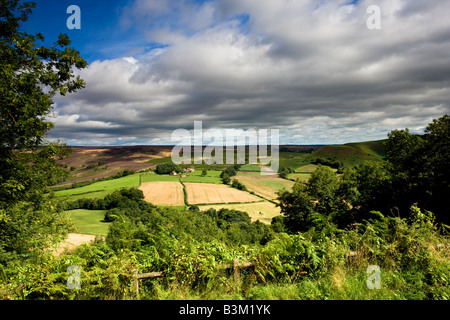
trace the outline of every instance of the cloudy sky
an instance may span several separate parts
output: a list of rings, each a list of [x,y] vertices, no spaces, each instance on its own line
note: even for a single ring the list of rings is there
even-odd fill
[[[173,144],[171,133],[176,129],[192,129],[195,121],[203,121],[203,128],[280,129],[280,144],[332,144],[370,140],[384,139],[391,130],[407,128],[420,134],[430,121],[450,111],[450,1],[408,0],[343,1],[339,0],[131,0],[125,1],[41,0],[25,29],[29,32],[42,32],[51,43],[60,32],[69,34],[74,46],[89,63],[89,68],[77,72],[88,83],[84,90],[62,97],[55,97],[54,128],[48,137],[63,139],[70,145],[106,145]],[[66,25],[68,5],[77,4],[81,10],[81,30],[69,30]],[[372,5],[377,5],[380,10],[379,20],[373,11],[366,11]],[[368,19],[370,27],[380,21],[380,29],[368,28]]]

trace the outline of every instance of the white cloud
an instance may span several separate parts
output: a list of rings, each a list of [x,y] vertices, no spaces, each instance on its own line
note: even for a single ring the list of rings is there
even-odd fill
[[[438,5],[427,1],[377,0],[381,10],[382,30],[366,29],[367,8],[374,1],[359,1],[356,5],[343,1],[273,1],[245,0],[207,1],[202,4],[189,1],[136,0],[123,10],[122,26],[139,30],[151,41],[170,45],[138,56],[94,62],[79,74],[87,81],[87,89],[57,100],[57,111],[63,118],[57,121],[53,136],[64,135],[64,128],[69,128],[87,139],[97,128],[111,140],[128,136],[152,142],[176,128],[191,128],[194,120],[202,120],[207,127],[264,128],[290,128],[287,134],[280,132],[288,143],[340,143],[350,140],[381,139],[390,130],[408,126],[420,131],[431,119],[449,112],[450,84],[450,11],[448,0]]]

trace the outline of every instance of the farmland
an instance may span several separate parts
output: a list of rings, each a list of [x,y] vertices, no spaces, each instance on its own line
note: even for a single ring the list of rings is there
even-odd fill
[[[97,235],[106,236],[109,228],[109,223],[103,221],[105,214],[106,210],[95,210],[78,209],[74,210],[66,211],[67,214],[72,220],[77,233],[93,235]]]
[[[280,208],[274,204],[268,201],[260,201],[253,203],[228,204],[212,205],[203,205],[199,206],[201,210],[208,210],[210,207],[216,210],[225,209],[229,209],[247,212],[253,222],[259,220],[267,224],[271,223],[273,217],[280,215]]]
[[[197,183],[185,183],[187,195],[188,200],[189,204],[207,204],[230,203],[234,203],[251,202],[258,201],[261,200],[257,197],[240,190],[234,189],[228,186],[215,184]]]
[[[56,191],[55,195],[59,197],[71,197],[75,196],[84,197],[100,198],[107,194],[112,192],[115,190],[124,188],[139,187],[139,174],[134,174],[112,180],[102,181],[96,182],[89,185],[77,188],[73,188],[64,190]]]
[[[341,146],[315,146],[311,148],[291,146],[282,147],[279,155],[280,167],[290,167],[295,171],[286,175],[286,180],[276,175],[264,176],[260,174],[260,165],[252,164],[243,164],[233,179],[237,179],[249,192],[238,190],[222,184],[221,171],[228,165],[213,165],[199,164],[181,165],[182,168],[193,167],[195,171],[178,175],[157,174],[153,171],[158,164],[171,162],[170,147],[75,147],[71,157],[64,160],[61,164],[72,170],[72,177],[61,185],[67,189],[54,192],[57,198],[72,201],[85,198],[102,199],[116,190],[127,188],[138,188],[143,191],[145,200],[155,205],[183,208],[187,205],[200,205],[202,211],[208,206],[218,209],[223,208],[233,209],[247,212],[253,220],[259,220],[269,224],[273,217],[280,214],[279,208],[269,201],[275,201],[279,190],[291,190],[296,178],[306,182],[318,165],[311,163],[318,159],[339,160],[348,164],[359,163],[359,158],[379,159],[385,154],[380,141],[360,143],[352,143]],[[105,235],[107,231],[107,224],[101,222],[102,211],[92,212],[75,210],[69,213],[81,233]],[[127,170],[142,170],[123,177],[96,182],[92,180],[118,173],[118,169]],[[90,178],[93,183],[85,186],[70,188],[69,182],[86,181]]]
[[[148,182],[142,183],[139,189],[143,191],[145,200],[153,204],[172,206],[179,206],[184,205],[183,187],[180,182],[170,181],[155,181],[153,182]]]
[[[359,278],[358,274],[341,272],[342,262],[333,263],[326,272],[332,274],[325,293],[317,290],[326,281],[316,275],[322,271],[313,267],[315,262],[318,268],[325,268],[321,261],[333,261],[336,248],[342,256],[348,255],[348,244],[355,240],[352,231],[341,231],[342,240],[319,242],[326,247],[319,248],[316,242],[311,242],[307,233],[299,235],[297,230],[290,231],[286,211],[281,218],[281,208],[274,203],[280,203],[285,210],[291,210],[289,194],[277,199],[279,190],[286,190],[295,193],[292,189],[295,179],[306,181],[313,175],[321,171],[335,177],[338,169],[316,164],[316,159],[331,163],[341,160],[346,163],[360,163],[352,158],[355,153],[366,151],[366,157],[381,157],[369,144],[358,144],[344,147],[345,152],[338,154],[336,145],[329,148],[319,148],[313,153],[285,152],[280,153],[280,167],[287,166],[291,169],[284,180],[278,175],[260,175],[260,165],[248,164],[236,167],[229,185],[224,184],[221,177],[222,170],[216,170],[227,166],[191,165],[196,171],[176,175],[158,174],[154,171],[156,165],[168,162],[168,157],[153,158],[145,162],[151,169],[126,172],[126,176],[99,181],[78,187],[66,185],[66,190],[54,191],[55,198],[62,203],[74,203],[71,210],[64,208],[64,215],[70,218],[75,228],[52,254],[58,257],[66,257],[63,251],[66,247],[74,254],[83,253],[94,267],[97,262],[95,255],[103,250],[113,250],[137,252],[139,272],[163,271],[186,282],[186,270],[193,270],[197,280],[204,274],[197,266],[210,265],[208,279],[216,279],[218,275],[213,267],[217,262],[224,265],[237,257],[241,261],[256,261],[261,282],[253,286],[243,271],[242,280],[250,290],[237,293],[241,298],[270,297],[284,296],[278,290],[287,290],[289,296],[295,297],[304,283],[316,286],[317,295],[304,297],[328,297],[330,292],[338,297],[348,297],[339,282],[350,288]],[[372,238],[365,240],[362,233],[360,239],[356,239],[364,265],[370,264],[364,250],[371,250]],[[317,218],[317,231],[312,231],[314,237],[326,237],[327,228],[337,228],[332,224],[324,227],[321,220]],[[165,298],[152,291],[147,282],[141,281],[142,295],[149,298]],[[315,278],[315,282],[306,282],[301,275],[304,269]],[[216,297],[230,298],[230,294],[226,292],[221,295],[214,288],[209,292]],[[272,286],[271,281],[279,283],[279,279],[289,284],[283,288]],[[182,297],[183,293],[163,287],[175,297]],[[392,260],[397,255],[386,255],[385,260],[390,264],[399,262]],[[109,263],[99,270],[107,270],[120,264]],[[354,268],[353,261],[345,260],[345,268]],[[436,297],[446,297],[437,285]],[[402,293],[402,288],[393,288],[392,294]],[[386,241],[386,251],[392,246],[392,241]],[[316,224],[315,218],[302,222]],[[280,261],[278,257],[290,257],[288,261]],[[383,294],[390,298],[391,291],[385,290]],[[143,195],[145,201],[132,198]],[[340,184],[339,180],[327,179],[333,183]],[[105,261],[108,254],[100,253]],[[79,246],[90,241],[90,246]],[[233,180],[237,180],[239,184],[233,186]],[[280,268],[272,265],[273,259]],[[143,194],[133,192],[138,188]],[[444,273],[447,267],[442,262]],[[361,292],[360,297],[368,297]],[[178,263],[179,269],[173,269]]]
[[[284,188],[289,189],[293,186],[294,182],[279,178],[277,175],[262,176],[258,173],[252,172],[239,172],[235,178],[247,187],[248,190],[253,192],[257,195],[266,199],[271,200],[276,199],[278,191]]]

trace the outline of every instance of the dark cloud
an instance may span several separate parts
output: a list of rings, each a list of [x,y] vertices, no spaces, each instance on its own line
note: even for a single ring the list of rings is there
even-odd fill
[[[318,143],[337,143],[385,138],[390,130],[407,127],[419,133],[431,120],[449,111],[450,83],[450,12],[447,0],[440,7],[428,1],[403,2],[399,0],[378,2],[381,9],[381,30],[369,30],[366,26],[368,0],[348,5],[346,1],[325,1],[318,7],[316,1],[298,1],[290,2],[246,0],[209,1],[202,4],[178,1],[136,0],[123,11],[123,24],[129,27],[137,24],[151,41],[160,41],[162,45],[150,52],[114,60],[96,61],[80,73],[87,83],[87,88],[75,94],[56,99],[58,118],[50,137],[66,139],[74,144],[100,144],[169,143],[172,130],[179,128],[192,129],[194,120],[202,120],[204,128],[279,128],[283,143],[309,144]],[[159,23],[147,23],[150,16]]]

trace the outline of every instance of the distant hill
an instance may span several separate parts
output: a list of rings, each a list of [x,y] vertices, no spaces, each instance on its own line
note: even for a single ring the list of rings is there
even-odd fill
[[[71,175],[70,179],[60,184],[61,186],[68,185],[74,182],[80,182],[112,176],[123,170],[132,170],[134,171],[147,169],[156,166],[148,161],[169,156],[172,148],[171,146],[102,146],[96,147],[72,146],[72,154],[68,157],[58,162],[70,171]]]
[[[312,162],[321,160],[335,163],[338,162],[342,163],[346,167],[350,167],[361,164],[365,161],[379,161],[385,159],[385,151],[383,143],[386,140],[376,140],[378,141],[373,141],[353,143],[349,143],[341,145],[330,145],[324,146],[312,153],[309,160]]]
[[[158,163],[171,161],[170,156],[173,146],[115,146],[81,147],[73,146],[71,156],[58,162],[71,173],[71,178],[59,184],[59,186],[66,186],[76,182],[80,182],[112,176],[123,170],[142,170],[155,168]],[[383,140],[322,146],[317,145],[305,146],[286,145],[280,146],[280,167],[290,167],[295,169],[313,163],[320,163],[337,168],[337,164],[349,167],[362,163],[367,160],[381,161],[385,156]]]

